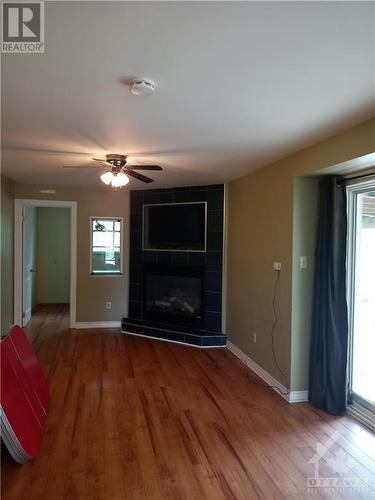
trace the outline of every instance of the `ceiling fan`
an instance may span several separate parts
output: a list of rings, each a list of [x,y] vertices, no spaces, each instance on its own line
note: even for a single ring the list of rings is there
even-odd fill
[[[163,170],[161,166],[157,165],[127,165],[127,155],[115,154],[106,154],[105,159],[91,158],[95,161],[104,164],[107,169],[108,170],[99,177],[106,184],[116,188],[125,186],[129,181],[129,177],[132,177],[146,183],[154,182],[152,179],[135,171],[136,170],[140,170],[159,171]],[[83,166],[63,166],[63,168],[88,168]],[[104,168],[98,165],[90,165],[90,167]]]

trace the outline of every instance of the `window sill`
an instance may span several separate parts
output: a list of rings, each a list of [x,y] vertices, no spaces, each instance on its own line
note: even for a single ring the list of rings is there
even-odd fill
[[[99,273],[90,273],[90,277],[123,277],[124,275],[124,273],[101,273],[97,272]]]

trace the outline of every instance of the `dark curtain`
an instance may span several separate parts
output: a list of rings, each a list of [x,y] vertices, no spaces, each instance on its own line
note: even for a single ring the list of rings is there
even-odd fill
[[[347,227],[346,194],[345,180],[341,177],[333,176],[323,177],[320,183],[318,225],[314,278],[309,380],[309,400],[314,406],[334,415],[341,415],[346,410],[348,329],[346,294],[346,245]]]

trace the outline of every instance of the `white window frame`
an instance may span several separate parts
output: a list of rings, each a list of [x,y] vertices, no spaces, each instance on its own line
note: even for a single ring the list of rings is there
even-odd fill
[[[373,418],[373,405],[369,403],[352,391],[354,326],[356,269],[357,265],[357,230],[359,213],[357,209],[357,199],[358,195],[365,193],[370,189],[375,180],[375,174],[364,180],[354,178],[347,182],[347,212],[348,216],[347,239],[347,294],[348,316],[348,358],[347,371],[348,393],[348,400],[347,411],[360,420],[369,427],[375,430],[375,424]]]
[[[109,278],[118,277],[124,277],[124,260],[123,237],[123,229],[124,231],[123,217],[111,216],[90,216],[90,246],[89,250],[90,266],[90,277],[105,277]],[[104,272],[94,272],[92,266],[93,242],[93,231],[92,229],[94,220],[108,220],[112,221],[114,220],[120,222],[120,272],[110,272],[106,273]]]

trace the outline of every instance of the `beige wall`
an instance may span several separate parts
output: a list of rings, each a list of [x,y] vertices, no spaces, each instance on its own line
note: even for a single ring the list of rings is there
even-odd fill
[[[14,182],[2,176],[1,177],[1,335],[5,334],[13,323],[13,238],[14,216]]]
[[[278,324],[275,334],[275,346],[279,361],[287,379],[287,385],[295,387],[294,381],[290,382],[291,372],[293,238],[293,190],[295,177],[308,175],[316,171],[375,151],[375,119],[361,125],[259,170],[229,184],[228,193],[228,201],[227,324],[226,330],[230,340],[262,367],[281,382],[286,382],[275,366],[272,354],[270,333],[273,319],[272,304],[273,289],[276,277],[272,267],[272,261],[279,261],[283,263],[277,300]],[[257,332],[257,343],[253,344],[253,332]],[[305,388],[298,385],[300,391]]]
[[[291,390],[305,390],[308,386],[309,357],[310,335],[312,312],[313,282],[314,272],[314,257],[316,242],[319,187],[319,178],[296,177],[294,181],[293,232],[292,286],[291,355]],[[307,269],[300,269],[300,256],[307,257]]]
[[[125,190],[115,191],[108,187],[98,188],[34,185],[17,183],[15,189],[15,197],[21,199],[47,199],[71,201],[77,201],[77,321],[81,322],[104,321],[119,321],[127,312],[128,269],[127,258],[128,237],[127,233],[129,225],[129,192]],[[120,277],[90,277],[90,216],[118,216],[124,218],[124,275]],[[57,190],[54,195],[40,193],[41,188]],[[112,309],[107,311],[104,304],[108,301],[112,301]]]
[[[37,212],[37,299],[38,304],[70,303],[70,209],[64,208],[38,207]]]

